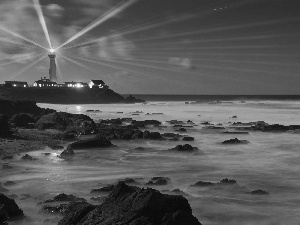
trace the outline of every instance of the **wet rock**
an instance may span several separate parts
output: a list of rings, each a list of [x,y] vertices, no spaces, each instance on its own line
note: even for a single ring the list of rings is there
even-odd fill
[[[238,132],[232,131],[234,132],[226,131],[221,133],[226,134],[249,134],[249,132]]]
[[[214,125],[209,122],[203,122],[200,124],[205,125]]]
[[[215,184],[211,182],[199,181],[194,184],[190,186],[199,187],[204,187],[211,186],[215,185]]]
[[[0,114],[0,136],[6,136],[10,134],[8,122],[8,117],[6,115]]]
[[[152,177],[150,181],[145,184],[148,185],[167,185],[169,180],[170,180],[170,178],[164,177]]]
[[[143,138],[143,132],[139,130],[135,130],[137,131],[134,131],[131,138],[134,139],[139,139]]]
[[[84,203],[72,202],[67,205],[65,211],[64,210],[65,216],[62,220],[61,219],[58,223],[58,225],[83,225],[84,223],[83,224],[84,219],[95,220],[95,222],[85,224],[96,224],[96,218],[86,218],[90,212],[92,212],[97,207],[88,203]],[[101,212],[102,211],[98,212],[101,213]]]
[[[154,132],[144,131],[143,135],[143,139],[149,139],[158,140],[162,140],[163,138],[159,132]]]
[[[81,132],[85,134],[89,134],[90,132],[89,131],[95,130],[96,126],[94,122],[89,116],[81,114],[73,114],[62,112],[54,112],[56,113],[51,113],[43,116],[36,122],[34,126],[39,129],[48,129],[71,130],[73,129],[77,131]]]
[[[236,184],[237,183],[236,180],[231,180],[227,178],[224,179],[219,182],[219,184],[226,184],[224,185],[231,184]]]
[[[74,150],[73,152],[72,148],[68,147],[59,155],[59,157],[64,158],[66,158],[71,157],[75,155]]]
[[[50,153],[44,153],[45,156],[50,156],[52,154]]]
[[[16,182],[12,181],[6,181],[4,184],[4,186],[11,186],[16,184]]]
[[[183,144],[185,145],[178,145],[174,148],[170,150],[183,151],[191,151],[198,150],[198,148],[196,147],[194,147],[188,144]]]
[[[0,183],[0,193],[7,192],[9,192],[9,190],[3,187],[2,186]],[[1,205],[1,201],[0,203]]]
[[[225,141],[221,143],[223,144],[246,144],[251,143],[249,141],[245,140],[240,140],[236,138],[232,139],[226,140]]]
[[[36,159],[34,158],[28,154],[26,154],[22,157],[20,158],[23,160],[28,160],[31,161]]]
[[[54,205],[55,206],[49,205],[47,205],[43,206],[40,212],[48,213],[53,214],[63,214],[66,210],[66,209],[68,206],[68,204],[61,204],[56,206]]]
[[[188,131],[184,128],[181,128],[175,131],[182,132],[186,132]]]
[[[144,127],[150,125],[161,125],[161,122],[156,120],[149,120],[139,121],[133,120],[131,121],[132,125],[134,125],[138,127]]]
[[[207,126],[203,128],[206,129],[212,129],[217,130],[226,129],[224,127],[218,126]]]
[[[180,194],[181,195],[185,195],[187,194],[183,191],[177,188],[175,189],[174,189],[170,192],[172,192],[179,195]]]
[[[105,198],[106,200],[106,196],[100,196],[96,197],[91,197],[90,199],[97,202],[102,202],[100,203],[104,202]]]
[[[33,114],[23,113],[18,113],[20,114],[16,114],[11,117],[9,121],[10,123],[14,124],[19,127],[24,127],[28,125],[29,124],[33,124],[37,121],[35,116]]]
[[[230,118],[237,118],[237,116],[233,116]]]
[[[154,225],[198,225],[202,224],[192,215],[192,210],[186,198],[182,196],[161,194],[159,191],[149,188],[143,189],[136,187],[132,187],[128,186],[124,183],[120,182],[114,188],[112,192],[104,202],[104,203],[96,207],[85,203],[78,203],[69,210],[66,215],[57,225],[65,225],[69,224],[76,225],[86,225],[90,224],[109,225],[115,224],[122,225]]]
[[[45,203],[60,202],[83,202],[87,201],[83,198],[79,198],[71,194],[69,195],[62,193],[63,194],[58,194],[58,195],[51,199],[46,200],[43,202],[41,203]]]
[[[253,190],[255,191],[250,192],[250,194],[255,195],[269,195],[269,193],[263,190],[259,189],[257,190]]]
[[[8,197],[3,194],[0,193],[0,224],[3,223],[8,220],[19,220],[24,218],[24,214],[23,212],[18,206],[13,199],[8,198]]]
[[[100,193],[106,192],[104,193],[111,192],[113,190],[114,186],[115,185],[109,185],[98,189],[94,189],[89,193],[93,194]]]
[[[194,137],[192,137],[186,136],[188,137],[183,137],[182,141],[194,141]]]
[[[13,159],[13,156],[11,155],[6,156],[2,157],[2,160],[8,160]]]
[[[112,146],[112,143],[105,137],[98,135],[93,138],[84,140],[77,141],[69,145],[68,145],[67,149],[76,149],[91,148],[95,148],[108,147]]]

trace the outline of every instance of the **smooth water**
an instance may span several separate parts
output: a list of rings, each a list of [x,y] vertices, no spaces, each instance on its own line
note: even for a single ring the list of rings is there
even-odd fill
[[[28,163],[20,160],[21,156],[15,158],[12,162],[14,169],[1,171],[0,181],[4,182],[8,180],[16,181],[17,185],[9,187],[10,194],[29,194],[33,197],[24,200],[16,199],[17,204],[22,208],[29,219],[22,224],[42,224],[43,220],[55,216],[39,213],[40,207],[37,202],[50,198],[59,193],[73,194],[79,197],[84,197],[92,203],[90,191],[123,178],[133,177],[140,178],[141,186],[154,176],[165,176],[171,178],[171,183],[166,186],[155,187],[167,194],[171,190],[178,188],[186,193],[185,197],[189,200],[194,214],[203,225],[233,224],[246,225],[279,225],[283,224],[300,225],[300,144],[299,133],[294,132],[280,133],[274,133],[252,132],[248,135],[240,135],[222,134],[223,130],[203,129],[201,122],[210,122],[214,124],[223,124],[227,130],[232,131],[229,122],[241,122],[264,121],[271,124],[276,123],[288,125],[293,124],[300,124],[300,101],[256,101],[243,103],[239,102],[218,104],[184,104],[184,102],[151,102],[147,104],[69,105],[61,105],[39,104],[40,107],[46,107],[65,112],[87,114],[95,120],[114,118],[132,118],[138,120],[155,119],[163,122],[164,128],[147,128],[147,130],[163,132],[177,132],[167,121],[174,119],[185,121],[192,120],[197,126],[188,129],[187,135],[195,137],[195,142],[188,142],[200,150],[193,153],[182,153],[167,150],[185,142],[144,140],[120,141],[113,141],[115,147],[100,149],[78,150],[73,160],[65,161],[56,156],[62,151],[54,151],[48,148],[28,153],[39,159]],[[193,187],[189,186],[201,180],[205,181],[218,182],[224,178],[235,179],[238,185],[211,187]],[[221,145],[222,140],[236,138],[249,140],[251,144],[243,145]],[[257,196],[248,193],[257,189],[268,191],[271,195]],[[101,112],[86,113],[87,109],[100,110]],[[44,156],[44,152],[50,152],[51,156]],[[146,115],[146,113],[164,113],[153,115]],[[144,112],[137,115],[131,115],[138,111]],[[136,150],[137,147],[144,147],[144,150]],[[230,118],[236,114],[237,119]]]

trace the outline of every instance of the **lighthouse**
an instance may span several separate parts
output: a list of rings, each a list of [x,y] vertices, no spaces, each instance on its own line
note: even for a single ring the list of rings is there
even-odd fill
[[[56,64],[55,60],[56,56],[55,51],[54,49],[50,49],[48,56],[49,56],[50,60],[49,78],[51,82],[57,82],[56,69]]]

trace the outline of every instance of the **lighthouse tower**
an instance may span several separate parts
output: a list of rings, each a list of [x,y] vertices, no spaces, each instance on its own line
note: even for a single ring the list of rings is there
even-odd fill
[[[49,76],[50,74],[49,78],[51,82],[57,82],[56,69],[56,64],[55,60],[56,56],[54,49],[52,49],[48,52],[50,53],[48,55],[50,59],[50,63]]]

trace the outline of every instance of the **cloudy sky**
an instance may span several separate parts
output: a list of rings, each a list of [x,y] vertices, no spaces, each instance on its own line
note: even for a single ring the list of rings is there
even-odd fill
[[[52,47],[57,48],[58,77],[60,81],[87,81],[91,79],[102,79],[114,90],[120,93],[151,94],[300,94],[300,0],[127,0],[40,0],[40,6],[37,0],[0,0],[0,82],[7,80],[22,80],[31,83],[43,76],[48,76],[49,62],[47,52],[50,47],[42,27],[43,21],[46,25]],[[42,11],[43,17],[38,18],[38,9]]]

